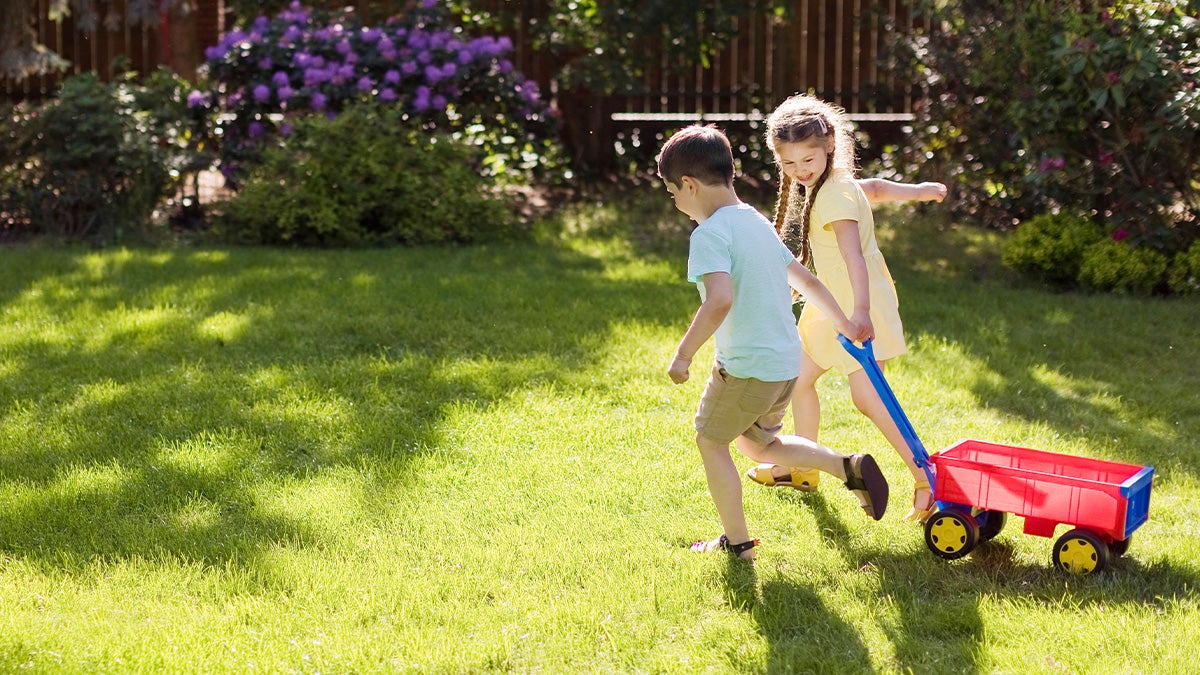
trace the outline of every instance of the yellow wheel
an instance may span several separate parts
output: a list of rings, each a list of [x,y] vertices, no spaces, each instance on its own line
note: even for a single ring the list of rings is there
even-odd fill
[[[1062,535],[1056,542],[1053,551],[1054,566],[1072,574],[1089,574],[1101,571],[1106,567],[1109,556],[1109,547],[1103,539],[1089,531],[1082,529],[1074,529]]]
[[[975,546],[979,538],[979,527],[972,516],[954,509],[944,509],[934,513],[925,523],[925,537],[928,548],[936,555],[947,560],[958,559],[968,554]]]

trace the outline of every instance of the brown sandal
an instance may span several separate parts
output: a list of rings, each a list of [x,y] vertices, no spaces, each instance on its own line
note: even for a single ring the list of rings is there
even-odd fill
[[[752,539],[748,541],[737,544],[730,543],[728,537],[723,533],[717,540],[711,541],[701,541],[693,543],[690,548],[691,552],[702,553],[712,552],[714,550],[725,550],[729,552],[740,559],[743,553],[747,552],[760,545],[760,539]]]
[[[887,507],[889,488],[886,480],[872,456],[864,454],[854,454],[843,459],[846,478],[845,486],[853,491],[867,515],[877,521],[882,518]]]

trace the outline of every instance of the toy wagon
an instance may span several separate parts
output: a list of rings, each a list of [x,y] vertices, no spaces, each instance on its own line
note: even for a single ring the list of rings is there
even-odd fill
[[[931,457],[920,442],[875,361],[869,340],[861,348],[839,335],[844,347],[861,363],[913,452],[915,463],[925,471],[933,490],[937,510],[925,521],[925,543],[934,554],[948,560],[964,557],[981,541],[995,537],[1005,526],[1009,513],[1023,517],[1025,534],[1051,538],[1060,523],[1073,527],[1055,541],[1052,557],[1055,567],[1072,573],[1087,574],[1103,570],[1111,557],[1124,555],[1134,531],[1147,521],[1154,468],[973,440],[962,440]]]

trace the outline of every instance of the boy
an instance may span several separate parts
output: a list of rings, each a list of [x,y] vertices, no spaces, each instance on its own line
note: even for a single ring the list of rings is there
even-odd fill
[[[854,340],[868,339],[867,330],[849,321],[825,287],[787,250],[764,215],[739,200],[733,187],[733,156],[727,137],[713,126],[697,125],[680,130],[666,142],[657,158],[658,172],[678,209],[697,223],[690,237],[688,280],[697,283],[702,301],[670,364],[668,374],[677,385],[689,380],[691,358],[708,339],[715,336],[716,361],[695,417],[696,437],[711,494],[725,532],[718,538],[693,544],[692,551],[703,552],[724,549],[745,560],[754,560],[758,540],[750,538],[744,516],[740,477],[728,449],[733,441],[744,455],[758,462],[815,468],[839,478],[855,493],[868,515],[879,521],[886,509],[889,486],[870,455],[842,455],[803,437],[778,435],[799,369],[799,339],[795,326],[790,285],[835,319],[841,332]]]

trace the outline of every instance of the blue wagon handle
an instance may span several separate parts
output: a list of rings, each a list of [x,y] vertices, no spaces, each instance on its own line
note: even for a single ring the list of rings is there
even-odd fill
[[[931,487],[935,484],[935,478],[928,461],[929,455],[916,433],[887,382],[879,365],[874,356],[871,340],[866,340],[861,347],[840,333],[838,339],[851,356],[863,366],[865,371],[913,454],[915,464],[924,471]]]

